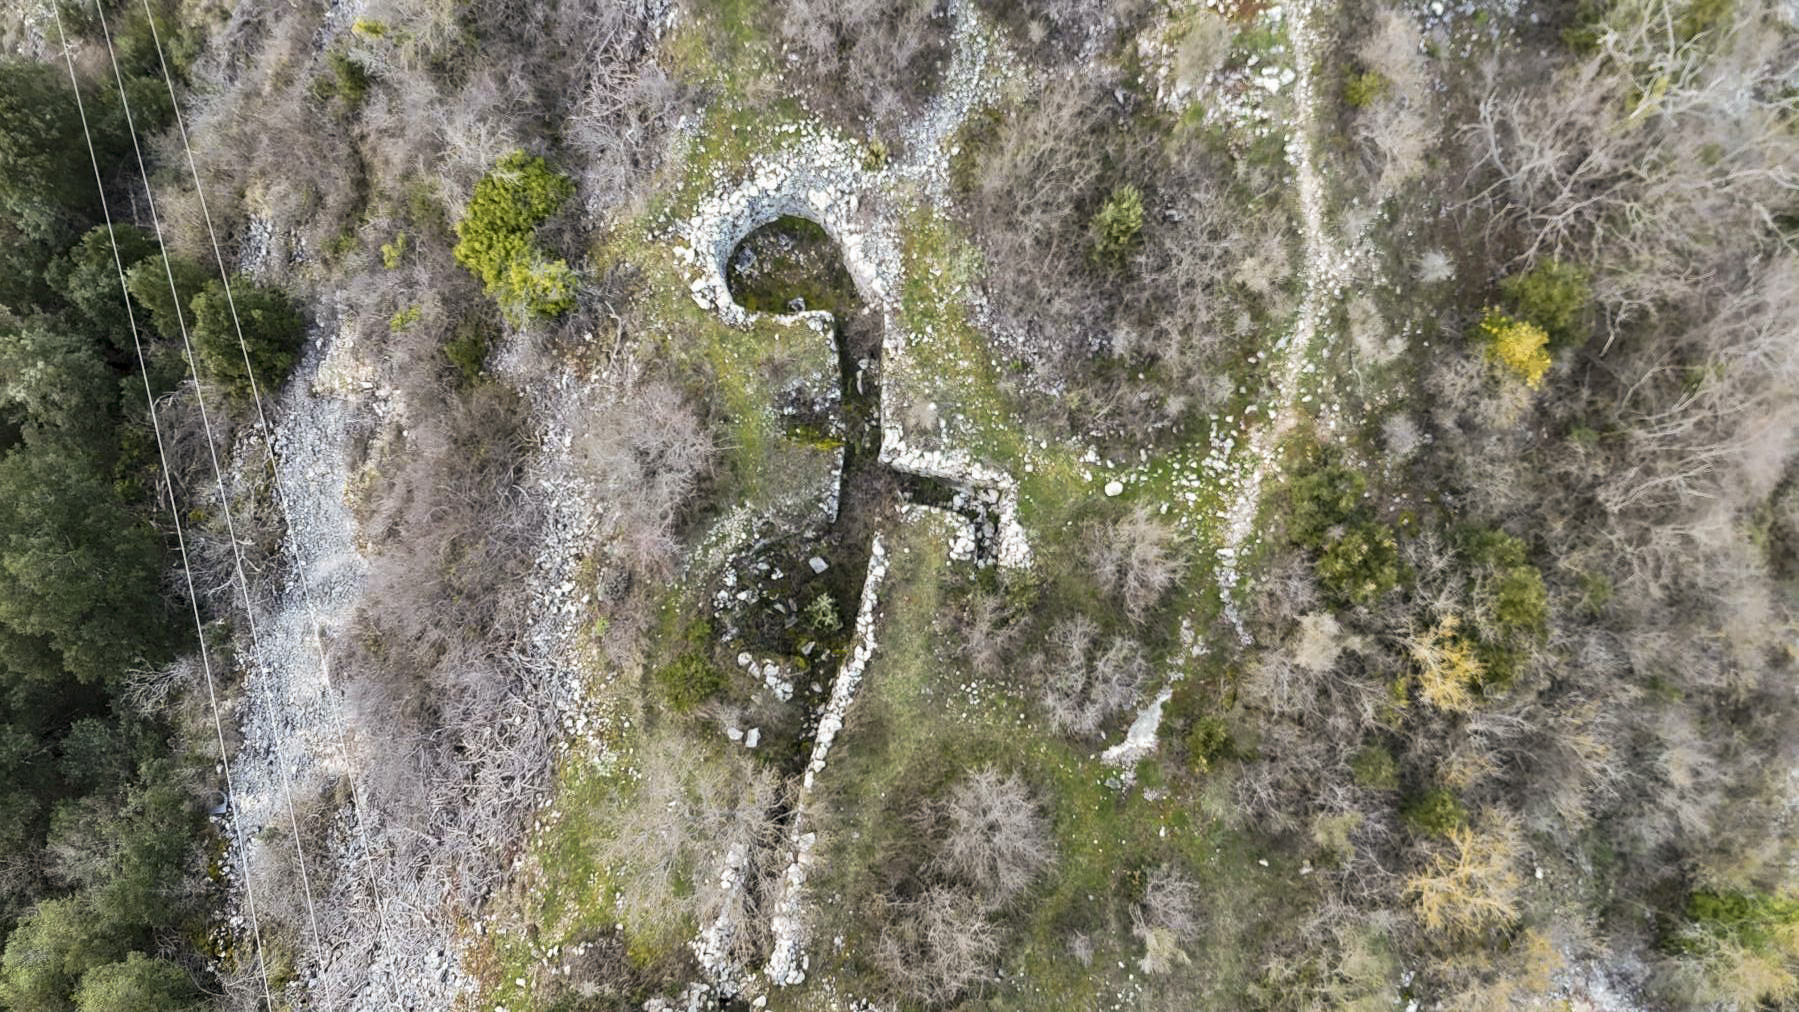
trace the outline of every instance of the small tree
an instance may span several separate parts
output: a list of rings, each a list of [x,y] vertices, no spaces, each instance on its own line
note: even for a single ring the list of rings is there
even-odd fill
[[[96,195],[91,178],[69,168],[88,163],[84,135],[66,73],[46,61],[9,57],[0,60],[0,206],[27,235],[40,238],[51,234],[73,214],[82,214],[94,207]]]
[[[144,258],[127,270],[128,288],[133,299],[146,310],[150,323],[158,334],[172,341],[180,339],[185,325],[191,327],[191,301],[205,288],[211,276],[210,272],[187,260],[156,255]],[[139,315],[140,327],[145,320]],[[169,281],[173,277],[173,292]]]
[[[129,350],[131,338],[127,314],[121,295],[114,257],[114,242],[118,245],[119,262],[128,271],[157,251],[152,233],[128,224],[114,225],[110,237],[105,226],[98,226],[87,232],[77,244],[51,264],[48,274],[51,285],[116,346]],[[140,326],[148,322],[140,314],[137,322]],[[157,278],[166,293],[166,279]]]
[[[169,633],[157,587],[163,548],[155,532],[125,509],[113,484],[82,455],[28,445],[15,448],[0,459],[0,675],[7,680],[54,684],[66,675],[86,685],[118,678],[133,664],[166,643]]]
[[[96,967],[85,974],[75,995],[76,1008],[81,1012],[176,1012],[194,1007],[195,990],[189,976],[180,966],[133,951],[125,960]]]
[[[1195,773],[1204,774],[1210,771],[1217,762],[1231,757],[1234,752],[1234,743],[1227,722],[1217,715],[1207,714],[1196,719],[1189,730],[1186,739],[1189,766]]]
[[[191,336],[198,364],[209,377],[233,396],[250,396],[253,368],[256,388],[265,395],[277,389],[298,360],[304,334],[304,322],[290,299],[280,291],[252,284],[241,278],[235,281],[230,292],[236,303],[236,321],[222,283],[210,280],[193,299]],[[246,354],[251,368],[246,369]]]
[[[1588,308],[1591,302],[1591,287],[1587,272],[1576,266],[1564,263],[1552,257],[1542,260],[1528,270],[1504,279],[1499,287],[1520,317],[1542,328],[1548,336],[1551,347],[1566,347],[1582,343],[1589,334]]]
[[[820,592],[805,609],[805,617],[812,629],[817,633],[826,634],[837,632],[842,626],[842,620],[833,596],[827,592]]]
[[[1366,108],[1391,90],[1391,82],[1376,70],[1351,71],[1346,75],[1343,94],[1345,104],[1352,108],[1359,109]]]
[[[26,320],[15,331],[0,330],[0,412],[9,409],[22,414],[28,436],[56,436],[83,446],[98,446],[111,419],[118,394],[117,379],[104,362],[94,341],[68,327],[62,320],[39,316]]]
[[[1302,469],[1290,478],[1287,486],[1288,520],[1294,542],[1305,547],[1317,549],[1324,547],[1330,531],[1363,508],[1366,480],[1358,471],[1333,463],[1322,463]]]
[[[1444,787],[1433,787],[1407,799],[1402,806],[1401,814],[1407,824],[1423,833],[1447,836],[1467,826],[1467,813],[1456,794]]]
[[[656,681],[671,708],[680,713],[687,713],[724,689],[726,682],[724,676],[710,660],[702,649],[691,648],[657,671]]]
[[[0,1003],[12,1010],[50,1010],[67,1008],[67,998],[85,971],[112,958],[113,940],[100,937],[92,912],[79,897],[42,901],[20,920],[8,937],[0,964]]]
[[[1388,791],[1397,789],[1400,784],[1398,766],[1390,751],[1379,743],[1370,743],[1356,753],[1350,764],[1353,778],[1356,784],[1372,789]]]
[[[1502,635],[1540,636],[1547,626],[1547,595],[1540,572],[1529,561],[1529,548],[1525,542],[1500,530],[1478,528],[1469,530],[1463,537],[1464,548],[1470,561],[1483,569],[1478,585],[1477,601],[1484,614]]]
[[[1317,572],[1321,583],[1330,594],[1349,604],[1368,604],[1398,584],[1400,573],[1397,542],[1390,528],[1376,520],[1354,524],[1327,545],[1317,562]]]
[[[1675,982],[1694,1002],[1732,1007],[1784,1006],[1799,995],[1799,896],[1717,891],[1694,892],[1688,899],[1685,922],[1673,936],[1673,947],[1680,955]]]
[[[475,273],[507,314],[518,321],[533,315],[546,316],[562,313],[574,305],[575,274],[564,260],[550,257],[535,245],[535,230],[575,192],[573,182],[550,169],[544,159],[515,151],[502,158],[492,171],[477,183],[466,216],[454,226],[459,240],[452,252],[457,262]]]
[[[1141,193],[1135,185],[1126,183],[1114,188],[1091,220],[1090,226],[1093,238],[1093,254],[1096,261],[1114,265],[1122,261],[1137,242],[1144,221],[1144,211]]]

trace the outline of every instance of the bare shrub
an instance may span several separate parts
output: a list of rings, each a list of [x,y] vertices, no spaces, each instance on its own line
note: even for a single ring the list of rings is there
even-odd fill
[[[943,802],[940,817],[946,825],[937,860],[938,869],[946,876],[970,884],[988,903],[1005,903],[1032,881],[1051,860],[1049,829],[1022,780],[989,767],[975,771],[953,787]]]
[[[781,40],[799,57],[788,65],[789,76],[802,84],[813,103],[837,122],[852,127],[871,122],[875,132],[896,144],[904,118],[933,87],[947,55],[948,25],[937,0],[907,0],[901,3],[882,3],[875,0],[783,0],[778,9],[777,26]]]
[[[1244,195],[1230,163],[1217,161],[1195,143],[1165,144],[1124,120],[1110,91],[1089,73],[1053,77],[1032,99],[1010,109],[970,137],[957,173],[987,268],[984,278],[991,320],[999,334],[1032,370],[1031,382],[1085,392],[1065,406],[1070,412],[1104,406],[1123,427],[1148,403],[1129,383],[1110,389],[1086,365],[1095,355],[1154,359],[1172,371],[1184,394],[1197,390],[1214,355],[1236,334],[1233,273],[1257,249],[1267,249],[1270,262],[1243,273],[1250,283],[1276,286],[1288,270],[1282,218],[1241,213]],[[1127,182],[1143,189],[1144,218],[1139,240],[1124,262],[1111,268],[1095,261],[1089,220],[1112,189]]]
[[[1758,3],[1732,10],[1703,43],[1682,43],[1668,32],[1659,4],[1618,8],[1604,27],[1592,56],[1556,71],[1547,87],[1509,91],[1494,88],[1463,133],[1489,185],[1474,198],[1496,229],[1517,228],[1527,244],[1524,259],[1549,251],[1577,263],[1602,265],[1593,286],[1611,326],[1689,299],[1737,268],[1741,237],[1756,232],[1792,199],[1799,183],[1792,170],[1799,143],[1786,127],[1795,100],[1771,76],[1792,63],[1794,41]],[[1660,81],[1652,96],[1639,87],[1642,79]]]
[[[1381,83],[1380,91],[1362,112],[1356,124],[1357,136],[1369,150],[1378,195],[1390,194],[1421,171],[1439,130],[1436,111],[1440,104],[1431,91],[1422,34],[1410,15],[1401,10],[1387,7],[1375,15],[1373,30],[1357,49],[1357,55]]]
[[[1345,636],[1341,626],[1335,616],[1327,612],[1313,612],[1301,617],[1298,636],[1292,651],[1292,660],[1294,664],[1312,674],[1324,674],[1333,668],[1342,652],[1353,645],[1351,639]]]
[[[1177,532],[1172,525],[1155,514],[1145,505],[1138,505],[1109,526],[1095,533],[1088,555],[1097,582],[1118,597],[1132,622],[1141,624],[1180,574],[1182,561],[1177,550]]]
[[[207,205],[217,225],[229,232],[233,224],[252,214],[271,223],[269,233],[278,246],[264,264],[278,278],[287,276],[294,256],[305,251],[317,256],[343,230],[354,213],[366,181],[348,122],[338,117],[322,116],[311,91],[314,40],[320,24],[317,8],[273,18],[247,7],[240,7],[225,32],[236,44],[222,47],[204,73],[223,86],[194,95],[187,124],[199,173],[206,182]],[[197,201],[185,183],[177,183],[161,205],[167,208],[181,247],[195,254],[210,252]],[[183,157],[177,137],[164,137],[166,164],[180,164]]]
[[[1104,651],[1094,661],[1088,684],[1088,696],[1083,722],[1095,727],[1105,718],[1134,706],[1141,700],[1143,684],[1148,677],[1149,665],[1141,645],[1134,640],[1121,636],[1112,638]]]
[[[580,180],[587,207],[594,213],[635,210],[632,200],[659,166],[665,138],[688,101],[683,89],[653,57],[653,27],[642,9],[632,10],[624,4],[598,3],[585,5],[581,18],[566,28],[570,38],[593,40],[593,49],[583,59],[590,73],[570,111],[566,129],[570,146],[582,155]]]
[[[1417,451],[1424,441],[1424,437],[1412,416],[1404,413],[1394,413],[1384,419],[1381,426],[1382,444],[1392,459],[1402,461]]]
[[[1095,653],[1097,626],[1083,614],[1058,622],[1048,634],[1052,652],[1036,660],[1042,679],[1041,700],[1051,724],[1061,731],[1084,736],[1094,735],[1108,717],[1137,702],[1149,670],[1141,646],[1128,638],[1114,637],[1103,650]]]
[[[1036,59],[1049,64],[1077,64],[1097,74],[1106,73],[1105,61],[1097,59],[1116,35],[1128,35],[1131,28],[1138,24],[1147,6],[1139,0],[1034,0],[1028,3],[994,2],[983,5],[1011,31],[1010,45],[1028,49]]]
[[[1153,869],[1145,879],[1143,900],[1135,914],[1142,923],[1170,931],[1178,938],[1185,940],[1194,937],[1199,927],[1199,888],[1190,878],[1171,865],[1163,864]]]
[[[937,842],[920,849],[927,855],[920,863],[916,855],[896,856],[901,867],[894,891],[878,899],[875,913],[882,926],[871,955],[899,996],[931,1006],[950,1001],[988,977],[1005,935],[995,917],[1049,867],[1054,857],[1050,828],[1028,786],[1018,777],[987,766],[965,774],[938,797],[926,799],[914,809],[911,822],[921,835]]]
[[[1340,669],[1351,665],[1349,658],[1369,651],[1369,640],[1344,626],[1337,615],[1317,609],[1299,617],[1296,626],[1284,630],[1250,662],[1242,692],[1246,702],[1270,714],[1332,719],[1350,727],[1371,721],[1373,701],[1368,687],[1356,680],[1343,678]],[[1336,710],[1337,706],[1349,706],[1347,711]]]
[[[1196,91],[1203,85],[1208,77],[1223,65],[1229,54],[1234,35],[1234,28],[1226,17],[1208,8],[1200,7],[1187,14],[1187,23],[1176,50],[1172,67],[1174,83]]]
[[[1143,246],[1131,265],[1135,276],[1122,298],[1141,308],[1133,322],[1145,336],[1141,351],[1152,355],[1173,373],[1176,382],[1191,388],[1209,374],[1218,357],[1241,337],[1239,326],[1240,303],[1229,296],[1232,282],[1248,278],[1246,288],[1259,288],[1263,299],[1272,295],[1291,270],[1285,245],[1286,225],[1280,216],[1242,213],[1242,193],[1235,192],[1226,171],[1189,154],[1179,169],[1156,168],[1162,196],[1159,219],[1145,229]]]
[[[772,838],[774,827],[768,821],[778,784],[770,771],[753,769],[740,753],[731,761],[694,762],[674,735],[659,735],[636,758],[637,779],[607,820],[608,834],[594,855],[626,886],[618,897],[621,910],[634,922],[672,926],[688,916],[706,924],[729,905],[736,905],[739,915],[751,912],[740,906],[751,898],[722,890],[712,869],[718,868],[726,848],[734,843],[755,851]],[[696,871],[701,880],[699,889],[688,889],[682,880]],[[755,918],[740,916],[738,923],[753,931]],[[738,942],[755,943],[753,935]]]
[[[682,510],[710,468],[715,451],[710,435],[680,392],[665,382],[652,381],[622,392],[590,414],[571,451],[576,466],[604,501],[603,523],[618,555],[639,575],[664,575],[672,569],[679,547],[675,529]]]
[[[1031,104],[1002,120],[975,166],[969,200],[990,268],[988,282],[1002,329],[1011,332],[1037,366],[1054,374],[1069,359],[1087,354],[1096,332],[1103,332],[1101,294],[1078,281],[1086,254],[1083,209],[1093,202],[1101,185],[1101,164],[1093,152],[1096,123],[1104,114],[1103,98],[1078,84],[1060,80],[1051,83]]]
[[[955,616],[953,623],[945,623],[960,640],[962,656],[978,676],[992,677],[1008,667],[1011,649],[1025,630],[1019,616],[1013,614],[1001,595],[976,592],[970,599],[964,612]]]
[[[916,899],[897,906],[875,945],[874,960],[886,977],[904,997],[930,1006],[951,1001],[988,973],[990,965],[999,952],[1000,935],[977,900],[956,890],[935,886]]]

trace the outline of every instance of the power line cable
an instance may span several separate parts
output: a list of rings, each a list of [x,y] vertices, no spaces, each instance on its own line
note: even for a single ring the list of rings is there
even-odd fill
[[[271,1011],[274,1007],[254,891],[249,874],[247,852],[230,766],[230,756],[225,740],[210,656],[174,489],[173,473],[170,467],[142,345],[127,285],[98,163],[71,52],[56,4],[52,4],[60,44],[69,73],[104,217],[145,392],[147,409],[156,441],[167,500],[192,613],[225,787],[226,805],[238,855],[239,872],[245,894],[247,914],[264,1001]]]
[[[260,387],[243,332],[232,285],[206,197],[158,30],[148,0],[143,0],[143,6],[186,160],[216,262],[235,336],[240,348],[258,420],[258,431],[267,455],[272,484],[283,515],[291,520],[293,513],[280,472],[271,425],[261,397]],[[341,698],[335,695],[328,654],[323,639],[323,624],[301,567],[299,551],[295,549],[296,584],[307,615],[311,641],[318,652],[321,676],[329,697],[326,710],[331,719],[350,789],[352,812],[367,863],[366,876],[376,913],[378,938],[384,947],[390,946],[386,903],[373,865],[377,852],[372,844],[365,815],[365,802],[351,759],[348,734],[341,706]],[[397,989],[393,999],[400,1004]]]
[[[96,0],[95,7],[121,100],[121,105],[139,171],[144,181],[147,206],[158,247],[162,250],[164,271],[173,302],[173,310],[195,388],[195,396],[233,556],[234,574],[243,598],[246,623],[256,658],[262,657],[253,598],[236,529],[230,497],[224,482],[224,471],[198,371],[197,359],[190,340],[187,324],[146,165],[142,152],[117,56],[102,5]],[[305,854],[293,801],[282,736],[277,727],[271,737],[271,746],[290,827],[306,910],[315,945],[322,948],[322,936],[319,930]]]

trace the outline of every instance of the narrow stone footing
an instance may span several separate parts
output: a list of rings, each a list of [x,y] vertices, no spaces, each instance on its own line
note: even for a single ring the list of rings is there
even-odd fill
[[[804,980],[806,963],[802,950],[805,932],[801,915],[802,895],[817,835],[806,828],[808,806],[816,776],[824,770],[829,752],[876,647],[875,614],[879,587],[889,565],[882,539],[875,535],[856,620],[856,646],[839,671],[823,713],[796,803],[788,840],[789,864],[782,878],[770,917],[772,951],[763,973],[776,985],[794,985]]]

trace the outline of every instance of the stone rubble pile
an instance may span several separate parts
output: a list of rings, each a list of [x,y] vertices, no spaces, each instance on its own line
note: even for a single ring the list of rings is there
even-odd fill
[[[358,607],[366,571],[348,501],[352,443],[373,430],[390,439],[403,429],[405,409],[356,346],[352,334],[332,317],[317,328],[293,380],[272,408],[274,449],[284,523],[281,584],[256,613],[256,634],[237,717],[243,741],[231,765],[251,866],[288,858],[277,851],[289,840],[288,796],[304,797],[331,781],[360,776],[345,699],[327,667],[321,644],[346,627]],[[450,896],[450,882],[433,874],[405,883],[406,903],[393,902],[399,885],[387,863],[380,812],[351,808],[366,801],[352,781],[351,801],[334,813],[324,869],[314,869],[315,901],[331,927],[325,950],[301,953],[296,985],[316,994],[352,995],[365,1007],[442,1008],[468,985],[447,922],[433,911]],[[259,441],[246,432],[234,453],[233,482],[244,484],[260,473]]]

